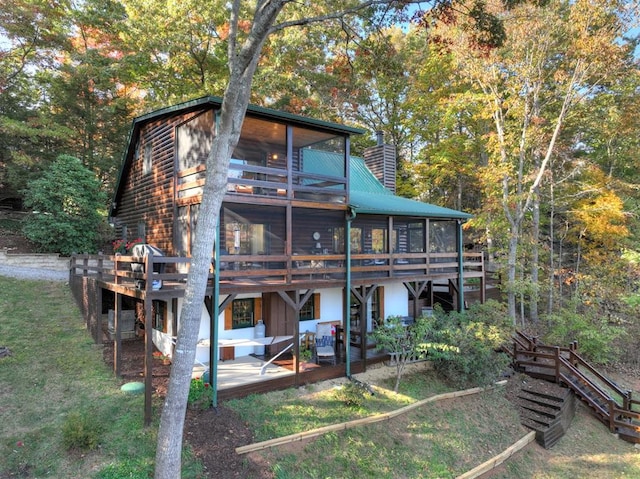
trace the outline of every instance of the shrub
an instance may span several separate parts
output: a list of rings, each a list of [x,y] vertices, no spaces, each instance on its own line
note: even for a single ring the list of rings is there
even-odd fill
[[[502,375],[508,367],[509,359],[506,355],[498,352],[502,344],[508,341],[513,331],[504,305],[494,301],[488,301],[484,304],[475,304],[467,311],[446,313],[439,308],[435,308],[431,334],[431,347],[428,351],[437,372],[457,386],[482,386],[489,385]]]
[[[358,408],[364,406],[365,396],[368,392],[362,384],[353,382],[349,382],[340,387],[335,390],[335,398],[344,404],[349,407]]]
[[[40,178],[29,183],[25,195],[25,206],[33,211],[27,219],[23,231],[27,238],[35,244],[41,252],[51,252],[66,255],[79,252],[96,252],[105,224],[104,218],[105,196],[100,190],[100,183],[92,172],[83,166],[80,160],[71,156],[61,155],[45,170]]]
[[[195,378],[191,380],[189,392],[188,397],[188,402],[189,406],[194,407],[208,408],[211,398],[211,389],[208,383],[201,378]]]
[[[384,350],[395,355],[396,379],[394,388],[394,392],[398,391],[400,382],[405,370],[407,364],[418,357],[423,356],[425,352],[421,348],[429,336],[429,331],[431,327],[432,318],[421,317],[416,319],[413,323],[405,326],[402,322],[402,318],[398,316],[389,316],[382,325],[376,328],[371,334],[378,350]]]
[[[578,311],[571,306],[546,317],[549,333],[544,336],[544,343],[561,346],[568,346],[571,341],[578,341],[578,353],[587,360],[600,364],[606,364],[617,359],[618,350],[615,341],[624,335],[624,328],[610,323],[608,319],[603,319],[597,316],[593,311],[585,310]]]
[[[86,413],[72,412],[67,417],[62,428],[62,439],[64,447],[69,450],[74,449],[82,451],[94,450],[98,445],[102,428],[95,418]]]
[[[508,355],[496,352],[502,341],[501,334],[495,326],[489,326],[480,322],[470,322],[443,331],[440,342],[455,346],[434,354],[434,366],[437,372],[457,386],[483,386],[491,384],[507,370],[510,359]]]

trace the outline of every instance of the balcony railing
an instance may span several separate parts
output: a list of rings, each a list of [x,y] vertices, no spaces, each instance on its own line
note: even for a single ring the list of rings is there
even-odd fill
[[[341,254],[311,254],[307,255],[220,255],[220,284],[228,287],[259,283],[283,285],[322,281],[333,282],[346,280],[346,256]],[[162,288],[183,288],[190,266],[190,258],[148,255],[142,258],[130,256],[76,255],[71,258],[70,275],[75,276],[94,276],[104,281],[125,287],[131,287],[150,292]],[[351,260],[351,276],[354,281],[361,280],[397,278],[402,279],[426,277],[433,280],[457,279],[459,267],[457,253],[395,253],[391,254],[353,254]],[[485,273],[482,253],[464,253],[463,274],[465,278],[483,278]],[[212,261],[209,277],[210,282],[214,279],[215,260]]]

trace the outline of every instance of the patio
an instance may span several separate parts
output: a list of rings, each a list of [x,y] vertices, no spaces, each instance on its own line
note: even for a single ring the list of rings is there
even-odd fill
[[[217,377],[219,390],[227,389],[254,383],[270,380],[287,376],[293,376],[294,372],[286,367],[273,363],[268,364],[263,368],[267,361],[250,355],[238,357],[232,360],[219,361],[218,366]],[[208,363],[194,365],[192,376],[193,378],[201,377],[205,370],[206,365],[208,370]]]

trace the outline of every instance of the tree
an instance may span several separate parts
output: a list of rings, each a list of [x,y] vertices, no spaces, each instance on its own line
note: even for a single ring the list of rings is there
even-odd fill
[[[493,126],[486,139],[488,163],[480,178],[484,186],[486,217],[501,217],[498,222],[491,220],[486,226],[496,234],[505,225],[506,286],[510,317],[516,321],[516,296],[530,294],[532,304],[538,300],[537,249],[540,216],[535,215],[539,207],[541,189],[550,174],[550,169],[561,145],[566,149],[575,148],[575,139],[561,136],[571,112],[582,102],[609,83],[627,60],[628,46],[618,43],[622,5],[615,2],[555,1],[542,6],[525,4],[504,12],[507,37],[503,46],[490,50],[483,48],[469,49],[468,33],[452,24],[442,27],[442,37],[447,39],[462,78],[476,87],[484,106],[480,116],[491,119]],[[525,263],[524,258],[529,258],[534,283],[526,280],[524,270],[518,268]],[[531,248],[523,252],[525,237],[531,237]]]
[[[37,176],[43,168],[53,161],[58,153],[63,150],[57,148],[64,143],[68,130],[62,125],[53,124],[40,112],[39,104],[42,98],[41,88],[33,78],[52,64],[55,52],[64,42],[64,12],[67,7],[67,1],[17,0],[13,2],[3,1],[0,10],[0,95],[0,188],[18,193],[25,187],[27,182]]]
[[[101,185],[92,172],[84,167],[78,158],[61,154],[43,173],[42,177],[29,183],[25,198],[25,205],[33,210],[25,223],[24,232],[27,238],[36,244],[42,252],[57,252],[67,255],[79,252],[97,252],[99,234],[104,224],[104,207],[106,200],[104,193],[100,191]]]
[[[223,96],[216,135],[206,162],[206,175],[190,268],[185,290],[184,301],[180,314],[180,324],[168,389],[159,428],[155,475],[156,479],[179,479],[181,470],[182,433],[192,369],[195,357],[200,319],[221,204],[226,188],[229,160],[238,141],[244,116],[250,99],[253,78],[265,43],[269,36],[286,28],[341,18],[375,6],[391,4],[386,0],[371,0],[364,2],[354,2],[350,7],[340,3],[342,10],[333,4],[322,5],[316,4],[303,6],[283,0],[259,0],[252,10],[240,0],[234,0],[230,6],[229,22],[225,26],[229,75],[228,83]],[[276,22],[285,6],[291,6],[290,16]]]
[[[419,317],[412,323],[408,325],[404,325],[400,316],[390,316],[384,322],[384,324],[374,329],[371,335],[374,340],[378,350],[384,350],[392,354],[392,361],[396,368],[396,379],[394,387],[394,392],[398,392],[399,385],[407,364],[418,357],[423,357],[426,353],[424,345],[430,331],[431,325],[429,318],[423,317]]]

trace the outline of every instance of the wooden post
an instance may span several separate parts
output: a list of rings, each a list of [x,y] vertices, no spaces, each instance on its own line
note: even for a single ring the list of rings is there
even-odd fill
[[[623,397],[623,409],[627,411],[631,411],[631,406],[632,390],[626,390],[626,394]]]
[[[609,426],[610,432],[614,433],[615,431],[615,413],[614,415],[615,402],[614,400],[610,398],[608,402],[608,403]]]
[[[114,282],[116,285],[120,283],[118,271],[119,269],[119,253],[115,255],[114,264]]]
[[[152,352],[153,348],[152,335],[153,320],[152,315],[152,300],[149,299],[145,293],[144,306],[145,322],[145,358],[144,365],[145,387],[145,403],[144,422],[145,426],[149,426],[151,424],[152,416]]]
[[[95,308],[96,320],[95,325],[96,329],[94,337],[95,342],[99,344],[103,344],[104,340],[103,333],[102,310],[103,294],[103,289],[97,285],[96,290],[96,303]]]
[[[120,294],[116,292],[115,294],[114,317],[114,328],[115,332],[114,347],[114,372],[116,376],[120,376],[121,374],[121,318],[122,298]]]
[[[560,348],[556,346],[555,348],[554,346],[555,356],[555,382],[559,384],[560,374]]]

